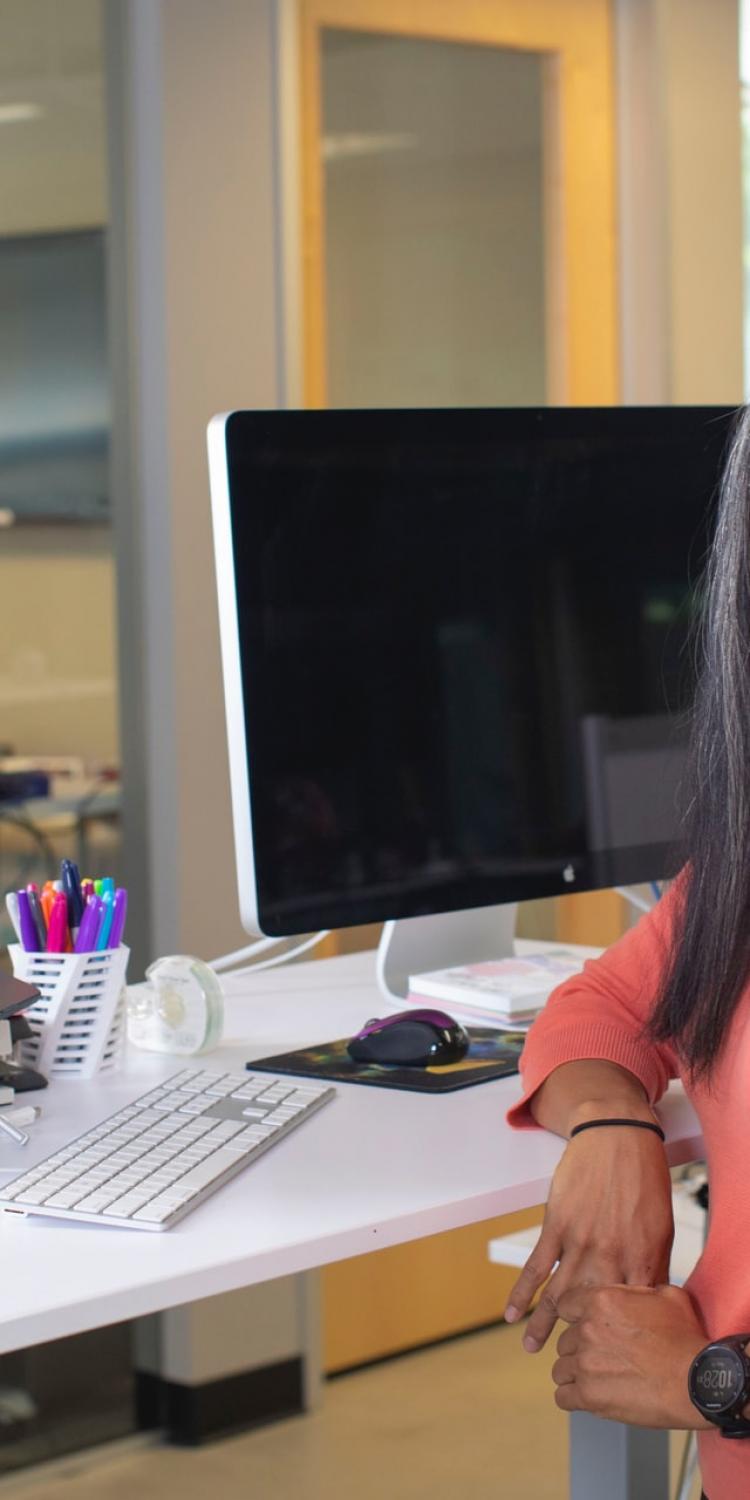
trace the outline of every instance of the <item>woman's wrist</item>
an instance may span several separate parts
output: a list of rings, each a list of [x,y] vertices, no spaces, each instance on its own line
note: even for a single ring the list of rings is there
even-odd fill
[[[567,1136],[577,1126],[596,1120],[611,1118],[631,1119],[647,1123],[660,1124],[658,1118],[645,1097],[634,1093],[623,1096],[610,1096],[579,1101],[570,1110],[567,1123]]]

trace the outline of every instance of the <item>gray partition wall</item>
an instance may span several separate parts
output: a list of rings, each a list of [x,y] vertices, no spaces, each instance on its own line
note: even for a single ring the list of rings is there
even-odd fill
[[[114,401],[113,425],[114,507],[118,568],[125,851],[133,897],[135,962],[165,951],[192,951],[209,958],[242,942],[237,907],[205,448],[205,425],[214,412],[236,406],[284,405],[275,104],[275,6],[265,0],[107,0],[107,37],[111,218],[109,270]]]
[[[284,403],[276,105],[276,10],[266,0],[107,0],[107,80],[110,144],[111,222],[109,269],[110,330],[114,392],[113,430],[114,510],[118,572],[125,857],[132,902],[133,978],[157,954],[183,950],[209,958],[242,944],[236,891],[205,445],[206,424],[213,412],[237,406],[273,407]],[[171,1311],[136,1325],[141,1423],[163,1425],[182,1441],[197,1441],[226,1428],[311,1404],[318,1370],[315,1279],[298,1277]]]

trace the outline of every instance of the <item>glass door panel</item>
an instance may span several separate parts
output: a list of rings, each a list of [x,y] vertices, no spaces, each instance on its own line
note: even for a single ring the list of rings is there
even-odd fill
[[[331,406],[538,404],[548,399],[545,275],[544,53],[325,27],[321,34],[321,168],[323,175],[325,278],[325,344],[327,399]]]

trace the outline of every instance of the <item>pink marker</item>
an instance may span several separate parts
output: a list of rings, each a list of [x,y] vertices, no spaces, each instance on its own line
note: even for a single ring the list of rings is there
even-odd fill
[[[67,901],[64,893],[56,893],[50,916],[47,940],[47,953],[64,953],[67,947],[68,937],[67,914]]]

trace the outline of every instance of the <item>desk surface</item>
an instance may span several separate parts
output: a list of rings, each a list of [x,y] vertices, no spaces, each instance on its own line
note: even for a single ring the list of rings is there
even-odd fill
[[[521,1209],[543,1202],[563,1143],[544,1132],[511,1133],[503,1114],[520,1089],[513,1077],[439,1097],[348,1085],[338,1085],[336,1100],[166,1233],[154,1234],[0,1214],[0,1353],[68,1335]],[[358,954],[225,981],[228,998],[224,1045],[205,1059],[204,1066],[241,1071],[247,1059],[350,1033],[378,1010],[373,954]],[[0,1169],[27,1168],[185,1063],[180,1060],[130,1051],[123,1069],[94,1083],[58,1082],[36,1097],[44,1109],[27,1148],[0,1143]],[[662,1109],[673,1165],[701,1155],[702,1140],[695,1116],[679,1088],[672,1089]]]

